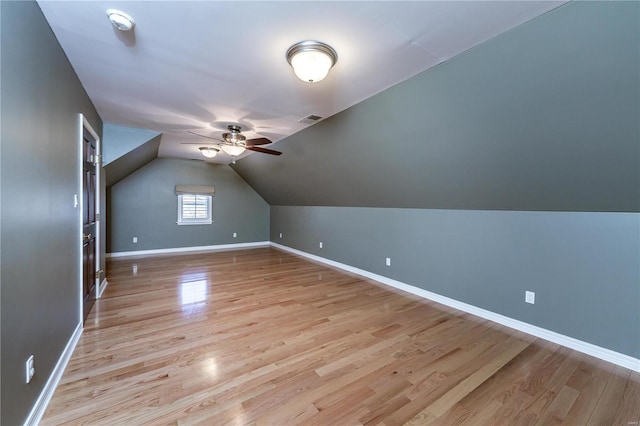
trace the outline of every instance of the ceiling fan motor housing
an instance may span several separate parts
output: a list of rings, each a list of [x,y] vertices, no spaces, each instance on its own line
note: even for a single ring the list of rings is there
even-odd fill
[[[224,133],[222,136],[225,141],[232,144],[239,144],[245,141],[246,137],[240,134],[241,130],[241,127],[236,125],[229,125],[228,128],[230,131],[230,133]]]

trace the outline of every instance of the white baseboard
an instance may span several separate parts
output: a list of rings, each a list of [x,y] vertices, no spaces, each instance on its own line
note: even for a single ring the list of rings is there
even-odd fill
[[[100,283],[97,294],[97,297],[100,298],[104,292],[108,284],[108,282],[106,278],[105,277],[101,283]]]
[[[82,321],[76,327],[55,366],[45,385],[30,412],[24,424],[30,426],[39,424],[55,391],[72,354],[82,334],[83,330]]]
[[[500,324],[589,355],[640,373],[640,359],[635,358],[621,353],[586,342],[496,313],[410,285],[367,271],[282,245],[271,241],[271,246],[322,263],[365,277],[395,288],[459,310]]]
[[[263,241],[261,242],[238,243],[232,244],[225,244],[204,246],[182,247],[162,249],[144,250],[121,252],[106,253],[106,258],[116,258],[140,256],[150,256],[162,254],[172,254],[187,253],[202,252],[225,251],[253,248],[268,247],[271,243],[268,241]]]

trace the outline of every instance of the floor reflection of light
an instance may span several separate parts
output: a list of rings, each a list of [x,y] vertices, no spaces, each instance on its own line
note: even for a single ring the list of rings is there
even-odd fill
[[[138,266],[137,264],[133,264],[132,268],[132,272],[134,276],[137,275],[138,270]]]
[[[243,406],[238,406],[237,408],[236,406],[235,420],[235,424],[239,426],[242,426],[247,424],[248,423],[245,415],[244,409],[241,407]]]
[[[218,370],[218,366],[216,361],[213,357],[207,359],[204,364],[204,372],[210,376],[210,377],[215,378],[217,377]]]
[[[194,273],[189,273],[185,274],[181,277],[180,292],[181,304],[184,305],[207,301],[206,300],[207,296],[207,284],[206,273],[198,272]]]

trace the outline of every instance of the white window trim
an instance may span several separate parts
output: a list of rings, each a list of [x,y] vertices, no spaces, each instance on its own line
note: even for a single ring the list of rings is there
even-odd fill
[[[194,194],[179,194],[178,197],[178,219],[176,223],[179,225],[207,225],[213,223],[212,212],[212,195]],[[208,214],[208,219],[186,219],[182,218],[183,206],[183,196],[193,196],[197,195],[206,196],[208,199],[207,205],[208,209],[207,216]]]

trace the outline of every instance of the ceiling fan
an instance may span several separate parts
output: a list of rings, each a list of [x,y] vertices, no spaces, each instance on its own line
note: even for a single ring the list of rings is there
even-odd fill
[[[273,155],[281,155],[281,152],[261,147],[258,145],[266,145],[273,142],[266,138],[261,138],[247,139],[241,132],[241,127],[238,125],[228,125],[229,132],[223,134],[221,140],[210,136],[203,135],[190,131],[188,133],[204,138],[217,141],[220,149],[233,158],[233,162],[235,165],[235,157],[241,155],[246,150]],[[212,152],[213,150],[217,151],[218,149],[213,149],[205,147],[199,148],[205,156],[213,157],[217,152]],[[197,142],[184,142],[181,144],[200,144]],[[209,153],[214,155],[206,155],[205,150]]]

